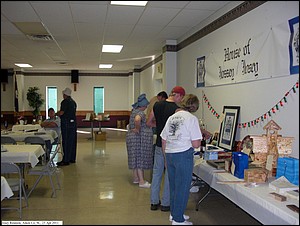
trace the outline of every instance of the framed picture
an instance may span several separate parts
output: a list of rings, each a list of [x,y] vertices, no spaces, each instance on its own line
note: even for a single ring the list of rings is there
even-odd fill
[[[224,118],[221,124],[220,129],[218,142],[218,146],[228,151],[232,151],[234,144],[237,126],[238,124],[238,120],[240,108],[239,106],[224,106],[223,109]]]
[[[203,57],[198,57],[196,63],[196,87],[205,87],[205,76],[206,72],[205,67],[205,56],[201,56]]]
[[[299,51],[299,16],[298,16],[294,18],[290,20],[289,19],[290,35],[289,47],[290,59],[290,74],[299,74],[299,55],[298,57]]]

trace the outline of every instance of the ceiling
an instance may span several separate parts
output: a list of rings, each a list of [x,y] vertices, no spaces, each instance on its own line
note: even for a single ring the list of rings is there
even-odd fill
[[[162,54],[162,47],[166,44],[166,40],[179,40],[186,36],[196,32],[195,28],[204,20],[228,4],[231,1],[149,1],[145,7],[131,6],[116,6],[110,5],[110,1],[1,1],[1,69],[7,69],[22,70],[26,72],[57,72],[68,72],[72,70],[79,70],[79,72],[104,72],[108,73],[121,72],[129,72],[139,66],[143,66]],[[125,45],[120,53],[101,53],[102,44],[120,44]],[[16,63],[25,63],[32,64],[32,68],[20,68],[14,65]],[[98,69],[100,63],[114,64],[111,69]],[[34,34],[35,41],[29,38],[26,34]],[[47,36],[51,40],[44,40]]]

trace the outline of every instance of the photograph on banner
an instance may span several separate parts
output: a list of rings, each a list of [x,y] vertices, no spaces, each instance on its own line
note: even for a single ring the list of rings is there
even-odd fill
[[[205,87],[205,72],[206,74],[205,67],[205,56],[203,56],[198,58],[197,57],[196,66],[196,87]]]
[[[290,34],[289,52],[290,54],[290,74],[299,74],[299,16],[289,20]]]

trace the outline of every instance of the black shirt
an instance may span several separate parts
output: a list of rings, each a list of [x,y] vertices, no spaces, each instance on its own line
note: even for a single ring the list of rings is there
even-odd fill
[[[153,107],[154,116],[156,121],[156,129],[157,133],[156,144],[158,147],[162,147],[162,141],[160,135],[165,125],[167,120],[169,117],[170,116],[175,113],[176,109],[178,109],[179,108],[177,104],[174,102],[162,101],[158,101],[160,102],[156,102]]]
[[[64,114],[60,116],[62,121],[72,120],[76,121],[76,111],[77,105],[75,101],[69,96],[70,97],[65,98],[61,103],[61,105],[60,110],[64,112]]]

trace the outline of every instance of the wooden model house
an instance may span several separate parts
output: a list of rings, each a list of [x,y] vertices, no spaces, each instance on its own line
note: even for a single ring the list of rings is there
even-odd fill
[[[254,162],[264,168],[266,168],[267,158],[272,157],[272,172],[276,171],[277,165],[277,161],[278,157],[282,157],[289,156],[292,151],[292,143],[294,139],[293,137],[283,137],[277,133],[281,128],[277,123],[272,120],[266,124],[262,129],[266,130],[266,134],[260,135],[262,136],[254,135],[249,136],[253,139],[253,152],[255,157]]]

